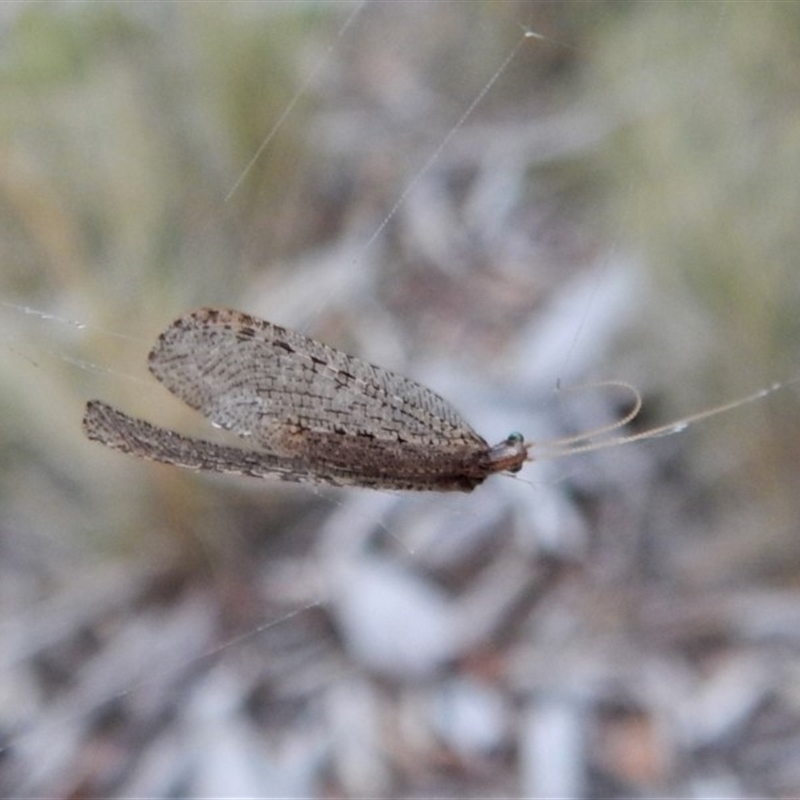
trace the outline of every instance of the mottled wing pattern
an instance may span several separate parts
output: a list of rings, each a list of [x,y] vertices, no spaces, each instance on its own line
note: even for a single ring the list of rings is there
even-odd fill
[[[445,459],[434,456],[433,460],[403,458],[400,464],[390,453],[376,464],[355,460],[351,464],[332,463],[323,458],[310,458],[308,454],[295,458],[284,457],[261,449],[244,449],[186,436],[129,415],[101,401],[93,400],[87,403],[82,426],[87,437],[119,451],[143,458],[190,469],[335,486],[353,486],[389,490],[436,491],[471,491],[491,472],[480,459],[465,472],[464,459],[456,457]]]
[[[258,478],[277,478],[287,481],[327,485],[438,491],[458,490],[467,491],[472,486],[462,481],[450,482],[408,479],[389,481],[383,473],[369,473],[357,467],[350,469],[330,469],[318,464],[309,464],[307,460],[287,458],[262,450],[249,450],[185,436],[141,419],[130,416],[108,404],[95,400],[88,402],[82,424],[85,434],[91,440],[98,441],[116,450],[152,460],[196,470],[242,475]]]
[[[107,404],[94,399],[87,404],[83,422],[84,431],[89,439],[101,442],[114,449],[165,463],[178,465],[192,469],[241,474],[256,477],[278,476],[288,480],[302,480],[307,474],[307,470],[301,465],[266,452],[241,449],[182,435],[170,430],[130,416]],[[315,482],[326,482],[322,477]]]
[[[416,382],[370,364],[297,333],[240,312],[216,309],[200,309],[178,319],[160,336],[149,357],[149,367],[157,379],[176,396],[205,415],[213,423],[270,449],[280,448],[284,431],[332,433],[435,448],[486,448],[486,443],[447,401]]]

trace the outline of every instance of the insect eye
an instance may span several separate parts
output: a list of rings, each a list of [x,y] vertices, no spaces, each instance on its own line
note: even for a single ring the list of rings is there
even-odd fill
[[[524,436],[519,432],[516,431],[509,434],[505,442],[509,445],[521,445],[524,441]]]

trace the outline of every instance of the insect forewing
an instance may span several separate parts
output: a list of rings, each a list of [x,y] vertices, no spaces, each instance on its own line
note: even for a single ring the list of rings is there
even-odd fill
[[[478,447],[487,444],[446,400],[416,382],[356,358],[300,334],[239,312],[217,309],[199,309],[178,319],[160,336],[149,357],[149,367],[157,379],[176,396],[205,415],[213,423],[269,448],[277,435],[289,430],[335,433],[430,446],[447,443]]]

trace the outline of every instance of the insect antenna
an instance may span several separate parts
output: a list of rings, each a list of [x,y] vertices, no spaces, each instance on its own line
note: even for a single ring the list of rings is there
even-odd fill
[[[642,405],[641,393],[630,384],[623,381],[608,381],[575,388],[617,387],[625,389],[633,393],[635,399],[634,408],[618,421],[580,434],[541,442],[524,442],[536,452],[530,459],[548,460],[622,446],[639,441],[644,441],[676,434],[701,421],[733,410],[766,397],[786,388],[800,383],[800,375],[786,381],[777,382],[749,394],[724,403],[713,406],[665,424],[660,425],[638,433],[596,441],[591,440],[629,424],[640,412]]]

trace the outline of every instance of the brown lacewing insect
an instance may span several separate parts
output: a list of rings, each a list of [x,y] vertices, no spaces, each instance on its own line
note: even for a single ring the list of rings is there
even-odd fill
[[[419,383],[349,355],[300,334],[240,312],[220,309],[199,309],[178,319],[160,335],[149,356],[149,370],[167,389],[218,427],[233,432],[249,443],[246,449],[188,437],[130,416],[98,400],[88,402],[82,425],[88,438],[118,450],[149,459],[194,469],[322,484],[394,490],[441,491],[471,491],[493,473],[520,471],[532,445],[517,432],[491,447],[446,400]],[[642,402],[638,392],[627,384],[607,382],[631,390],[636,396],[635,408],[623,419],[607,427],[540,446],[540,455],[552,457],[598,449],[677,432],[691,423],[763,397],[799,379],[792,380],[641,433],[599,442],[586,441],[628,423],[637,414]]]
[[[253,447],[243,449],[191,438],[128,416],[101,401],[89,401],[83,422],[86,435],[113,448],[158,461],[197,469],[334,485],[407,490],[470,491],[492,473],[519,470],[528,455],[522,435],[515,434],[491,448],[443,398],[419,384],[292,331],[234,310],[202,309],[177,319],[159,338],[148,359],[151,372],[172,393],[207,417],[214,425],[239,435]]]

